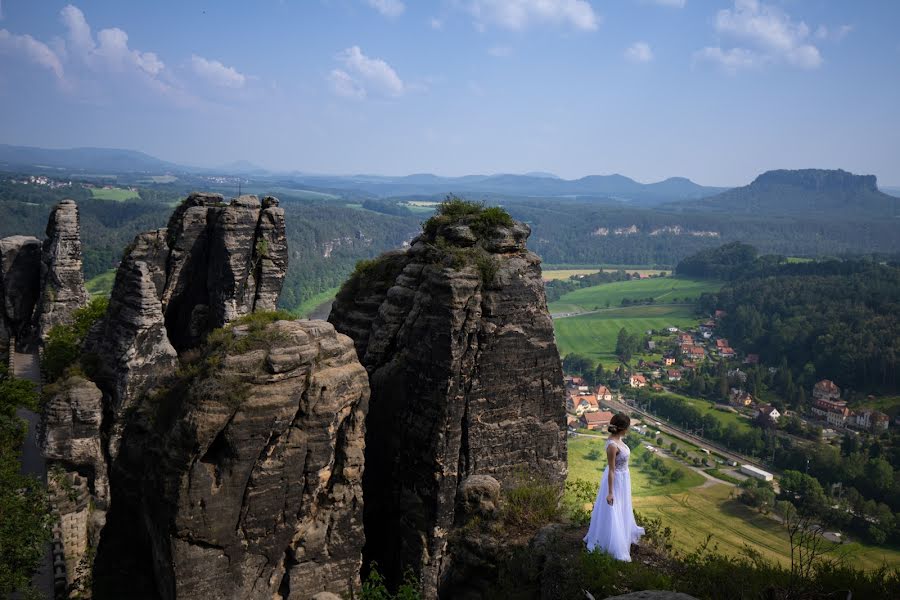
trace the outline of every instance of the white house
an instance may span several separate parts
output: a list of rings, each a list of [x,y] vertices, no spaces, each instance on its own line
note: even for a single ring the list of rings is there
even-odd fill
[[[764,415],[774,422],[777,422],[781,415],[781,413],[774,406],[770,405],[760,406],[758,413],[758,417]]]

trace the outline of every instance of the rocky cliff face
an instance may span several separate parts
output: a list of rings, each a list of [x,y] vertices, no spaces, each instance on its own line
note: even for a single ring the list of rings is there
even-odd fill
[[[357,359],[351,341],[325,322],[281,321],[266,325],[254,320],[217,333],[200,358],[184,368],[182,377],[159,390],[152,401],[140,404],[125,433],[113,477],[113,514],[98,555],[101,577],[116,579],[108,570],[125,550],[133,555],[138,546],[154,571],[145,580],[155,582],[159,598],[306,599],[321,591],[344,593],[358,585],[363,535],[361,518],[364,421],[368,398],[367,376]]]
[[[64,200],[56,206],[51,214],[46,230],[47,238],[43,244],[40,277],[40,294],[34,316],[34,326],[36,334],[43,340],[54,325],[70,322],[73,311],[87,304],[89,295],[84,285],[78,208],[73,200]]]
[[[539,259],[524,247],[530,229],[493,213],[478,212],[461,216],[444,215],[432,219],[407,251],[389,254],[358,269],[339,294],[329,318],[337,330],[350,336],[370,377],[371,397],[367,427],[365,493],[366,560],[375,562],[389,580],[397,581],[407,567],[421,575],[426,597],[435,597],[454,560],[447,552],[448,535],[458,521],[458,487],[471,475],[491,475],[501,483],[518,470],[535,471],[562,488],[565,476],[564,394],[561,367],[541,280]]]
[[[11,236],[0,240],[0,294],[2,298],[0,305],[0,343],[4,343],[12,337],[23,340],[30,337],[32,316],[39,292],[41,267],[41,243],[37,238],[25,236]]]

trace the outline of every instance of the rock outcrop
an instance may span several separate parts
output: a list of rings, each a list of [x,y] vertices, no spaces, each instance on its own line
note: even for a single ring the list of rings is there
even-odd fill
[[[34,316],[34,331],[41,339],[45,339],[48,332],[53,326],[64,323],[69,323],[75,310],[87,304],[90,297],[84,285],[78,206],[71,200],[63,200],[56,206],[51,214],[46,231],[47,238],[43,244],[40,277],[40,293]]]
[[[59,554],[64,555],[67,590],[82,596],[90,593],[88,586],[92,566],[92,553],[98,545],[100,532],[104,524],[109,498],[109,489],[106,460],[101,446],[102,394],[95,384],[79,376],[71,376],[48,387],[44,392],[47,399],[44,407],[40,441],[43,454],[51,466],[48,481],[49,491],[60,523],[54,528],[54,542],[61,546]]]
[[[358,586],[363,537],[361,484],[368,381],[349,338],[336,333],[330,323],[311,321],[279,321],[266,325],[252,320],[217,333],[201,357],[184,369],[187,374],[156,394],[154,401],[141,403],[125,434],[113,478],[113,513],[97,559],[102,570],[116,564],[115,557],[141,546],[154,571],[144,579],[156,582],[156,598],[306,599],[324,591],[343,594]]]
[[[245,314],[275,308],[287,267],[287,253],[283,212],[275,198],[266,198],[261,202],[254,196],[242,196],[227,203],[218,194],[192,194],[173,212],[168,228],[139,235],[127,251],[117,272],[106,317],[91,334],[86,344],[86,351],[97,356],[98,369],[95,378],[107,396],[106,405],[112,414],[108,422],[110,456],[115,459],[124,422],[123,415],[163,377],[173,374],[178,362],[178,352],[198,346],[209,332]]]
[[[360,267],[339,293],[328,321],[353,339],[360,359],[369,373],[371,392],[366,445],[365,497],[366,561],[374,561],[389,581],[397,582],[408,567],[421,576],[425,596],[433,599],[452,568],[453,558],[447,551],[448,537],[458,520],[460,484],[472,475],[489,475],[502,484],[516,471],[531,470],[562,488],[566,472],[564,393],[561,366],[542,284],[539,258],[525,249],[529,228],[495,209],[474,210],[468,208],[462,216],[441,215],[431,219],[407,251],[390,253]]]
[[[18,340],[24,340],[30,337],[32,317],[39,293],[41,266],[41,242],[36,238],[28,236],[11,236],[0,240],[0,295],[2,299],[0,306],[0,343],[6,344],[9,339],[14,337]]]

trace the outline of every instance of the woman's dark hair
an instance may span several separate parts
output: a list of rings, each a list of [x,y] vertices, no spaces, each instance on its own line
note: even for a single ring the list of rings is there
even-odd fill
[[[609,433],[614,434],[623,432],[629,428],[630,424],[630,417],[621,412],[614,415],[611,419],[608,429]]]

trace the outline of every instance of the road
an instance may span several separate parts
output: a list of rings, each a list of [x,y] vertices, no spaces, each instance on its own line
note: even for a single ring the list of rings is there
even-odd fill
[[[736,453],[698,436],[689,433],[677,427],[668,424],[653,415],[634,406],[627,405],[617,399],[604,402],[615,410],[627,413],[636,412],[642,416],[658,430],[673,436],[680,437],[702,448],[713,451],[727,459],[742,464],[749,464],[767,471],[771,469],[745,456]],[[661,424],[656,425],[657,421]]]

